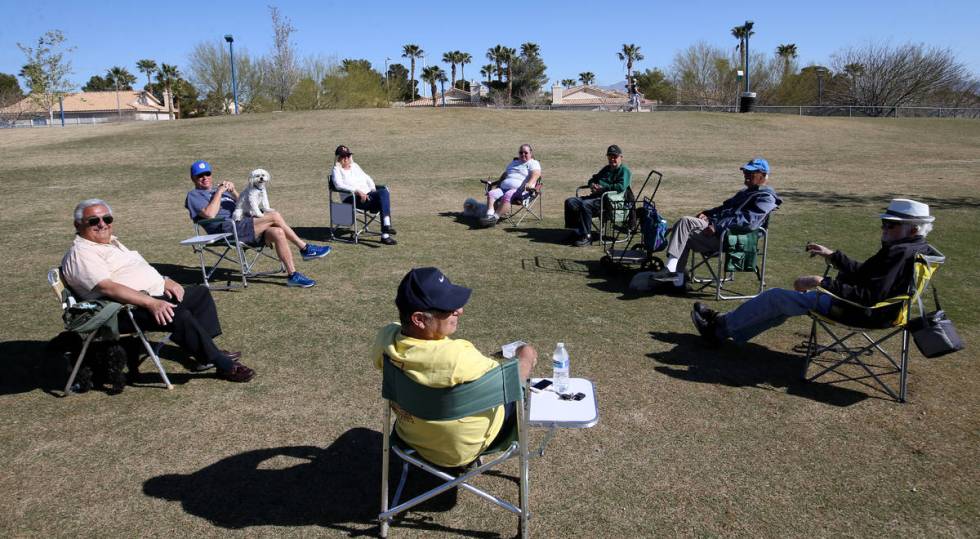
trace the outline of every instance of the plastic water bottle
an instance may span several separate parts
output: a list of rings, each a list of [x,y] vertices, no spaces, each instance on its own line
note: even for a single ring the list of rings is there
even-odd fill
[[[570,362],[568,354],[563,342],[558,342],[553,355],[553,369],[554,389],[559,394],[567,393],[569,388],[569,380]]]

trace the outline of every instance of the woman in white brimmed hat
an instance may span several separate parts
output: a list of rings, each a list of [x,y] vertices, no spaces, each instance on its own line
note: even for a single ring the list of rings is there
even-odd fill
[[[806,249],[810,256],[822,256],[839,271],[836,278],[813,275],[799,277],[794,284],[795,290],[771,288],[728,313],[718,313],[699,302],[694,303],[692,318],[697,329],[708,342],[715,344],[729,337],[740,342],[745,342],[762,332],[781,323],[791,316],[803,315],[812,310],[817,310],[825,314],[830,310],[830,296],[814,290],[819,286],[837,296],[869,307],[884,299],[905,293],[914,273],[912,262],[917,254],[938,254],[925,240],[932,227],[933,218],[927,204],[907,199],[894,199],[880,216],[882,230],[881,247],[877,253],[864,262],[855,261],[839,250],[835,251],[814,243],[807,244]]]

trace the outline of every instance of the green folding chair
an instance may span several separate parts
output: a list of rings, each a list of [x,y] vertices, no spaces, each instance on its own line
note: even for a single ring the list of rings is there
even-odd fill
[[[765,276],[767,259],[770,219],[773,213],[769,213],[760,229],[736,234],[726,230],[719,235],[719,245],[717,250],[709,253],[693,252],[700,255],[700,261],[692,255],[689,273],[694,291],[700,291],[714,286],[716,300],[751,299],[762,293],[766,287]],[[750,293],[741,293],[733,289],[737,273],[749,273],[754,275],[758,283],[758,289]],[[698,276],[697,272],[698,268],[705,268],[708,276]],[[717,264],[714,268],[711,263],[716,260]]]
[[[476,380],[448,388],[431,388],[415,382],[385,356],[384,360],[382,395],[386,401],[383,426],[381,504],[380,520],[382,537],[387,537],[390,524],[394,516],[455,487],[467,490],[494,504],[519,516],[519,526],[522,537],[528,537],[528,466],[527,425],[524,407],[525,395],[521,382],[518,361],[512,361],[503,364]],[[394,431],[391,421],[392,408],[396,406],[414,416],[426,420],[453,420],[471,415],[516,401],[516,420],[513,432],[494,447],[489,448],[461,475],[455,476],[421,458],[415,450],[403,442]],[[469,481],[514,457],[520,458],[520,498],[519,507],[472,485]],[[415,466],[445,481],[439,486],[402,503],[399,500],[408,475],[409,465]],[[390,507],[388,496],[389,451],[393,451],[404,462],[401,477]],[[484,462],[484,456],[495,455],[493,458]]]
[[[167,389],[174,389],[161,363],[158,355],[164,344],[169,341],[169,333],[153,347],[133,317],[132,306],[110,301],[77,301],[73,294],[63,281],[60,268],[55,267],[48,270],[47,281],[61,302],[62,314],[66,330],[78,334],[84,341],[64,389],[64,396],[73,394],[71,388],[92,342],[116,340],[123,336],[136,335],[155,365],[162,380]],[[132,334],[120,334],[117,317],[124,314],[129,317],[133,330]]]
[[[906,294],[889,298],[869,307],[839,297],[821,288],[817,289],[832,298],[830,312],[825,315],[815,311],[808,313],[813,321],[808,341],[803,376],[807,381],[813,381],[833,373],[840,377],[830,382],[855,381],[873,389],[880,390],[899,402],[906,402],[911,333],[908,325],[912,318],[912,304],[918,303],[920,316],[925,314],[921,298],[934,274],[945,261],[945,257],[937,251],[932,255],[918,254],[915,259],[913,277]],[[902,335],[898,359],[894,358],[882,345],[896,335]],[[897,393],[886,381],[884,377],[897,374],[900,379]],[[819,362],[824,367],[812,376],[806,377],[812,362]],[[819,330],[823,331],[831,338],[828,344],[819,343]],[[859,367],[858,376],[844,371],[849,366]],[[857,344],[850,344],[849,339],[859,337]],[[832,354],[833,359],[820,358],[824,354]],[[879,354],[885,361],[873,362]]]

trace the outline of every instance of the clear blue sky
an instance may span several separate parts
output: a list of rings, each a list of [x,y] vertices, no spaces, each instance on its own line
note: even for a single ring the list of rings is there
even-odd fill
[[[365,58],[382,71],[386,56],[400,62],[402,44],[417,43],[427,52],[427,64],[440,59],[443,52],[457,49],[473,54],[474,62],[466,67],[466,78],[479,78],[480,66],[486,64],[485,50],[498,43],[517,48],[525,40],[539,43],[551,81],[576,77],[582,71],[594,71],[600,84],[612,84],[623,80],[623,66],[615,55],[624,42],[639,44],[645,57],[638,68],[668,68],[676,51],[700,40],[728,48],[736,45],[729,30],[748,19],[756,22],[751,49],[771,51],[780,43],[796,43],[800,65],[829,62],[831,54],[844,46],[864,44],[871,40],[898,44],[910,41],[951,49],[975,76],[980,75],[980,0],[862,0],[807,2],[755,0],[749,2],[692,0],[686,2],[632,1],[628,9],[609,10],[610,3],[571,0],[546,2],[481,1],[437,2],[420,1],[384,2],[342,0],[188,1],[139,2],[11,0],[2,11],[7,21],[0,25],[0,72],[16,74],[26,60],[15,43],[30,43],[49,29],[62,29],[72,47],[73,81],[77,86],[114,65],[124,66],[142,79],[134,64],[141,57],[174,64],[184,70],[189,50],[201,40],[220,40],[225,33],[234,34],[236,50],[243,47],[253,55],[266,54],[271,47],[272,34],[267,5],[276,4],[295,26],[294,41],[300,57],[316,53],[337,58]]]

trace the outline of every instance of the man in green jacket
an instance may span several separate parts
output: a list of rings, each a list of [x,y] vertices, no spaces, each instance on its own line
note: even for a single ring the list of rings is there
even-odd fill
[[[608,147],[607,152],[608,165],[604,167],[589,180],[590,195],[580,197],[570,197],[565,200],[565,228],[574,229],[574,236],[573,245],[580,247],[590,245],[590,234],[592,215],[599,212],[603,193],[610,191],[617,193],[622,193],[629,188],[631,176],[630,170],[623,164],[623,153],[619,146],[614,144]]]

